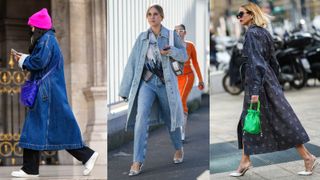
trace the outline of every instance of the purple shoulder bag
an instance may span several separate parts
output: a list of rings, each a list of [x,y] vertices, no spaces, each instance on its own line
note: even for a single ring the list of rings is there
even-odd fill
[[[27,107],[31,107],[33,106],[37,96],[39,86],[42,81],[43,80],[50,74],[51,74],[54,69],[58,66],[58,62],[57,65],[56,65],[48,72],[39,80],[27,80],[21,87],[21,92],[20,101],[23,105]]]

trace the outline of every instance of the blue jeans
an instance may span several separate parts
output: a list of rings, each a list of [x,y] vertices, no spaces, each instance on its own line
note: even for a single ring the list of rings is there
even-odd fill
[[[165,123],[168,129],[170,136],[172,142],[176,150],[180,150],[182,148],[181,133],[180,128],[176,128],[175,131],[170,131],[171,122],[169,104],[165,86],[157,76],[153,74],[153,76],[148,82],[142,81],[140,85],[140,89],[138,94],[136,122],[135,121],[134,136],[134,143],[133,162],[138,162],[143,163],[145,158],[147,142],[150,116],[152,106],[156,98],[158,99],[160,107],[162,111]]]

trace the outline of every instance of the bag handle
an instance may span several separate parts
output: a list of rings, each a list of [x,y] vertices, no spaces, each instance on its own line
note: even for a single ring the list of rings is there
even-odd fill
[[[260,100],[258,100],[257,105],[258,103],[257,110],[259,113],[260,111]],[[252,107],[253,103],[250,103],[250,105],[249,109],[253,110],[252,109]]]
[[[169,30],[169,46],[173,46],[172,47],[174,46],[174,31],[173,30]]]

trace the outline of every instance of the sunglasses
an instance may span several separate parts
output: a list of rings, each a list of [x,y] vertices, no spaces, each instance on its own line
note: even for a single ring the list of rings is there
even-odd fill
[[[174,30],[178,33],[182,33],[187,31],[185,30],[181,30],[178,29]]]
[[[250,12],[245,12],[241,11],[236,15],[237,19],[239,19],[243,17],[245,13],[248,14],[250,14]]]

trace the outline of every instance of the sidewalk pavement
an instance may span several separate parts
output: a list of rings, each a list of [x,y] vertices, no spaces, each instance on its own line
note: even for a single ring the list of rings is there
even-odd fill
[[[238,150],[237,141],[237,126],[242,109],[243,95],[236,96],[232,96],[224,92],[220,87],[221,81],[217,81],[220,79],[215,73],[215,77],[211,77],[211,86],[213,90],[210,95],[210,113],[210,171],[212,173],[209,177],[213,180],[226,179],[252,179],[256,180],[263,179],[291,180],[300,179],[320,179],[320,166],[317,166],[312,176],[308,177],[302,177],[297,175],[297,172],[304,170],[304,164],[294,148],[284,151],[251,156],[252,161],[254,168],[250,169],[243,177],[237,178],[232,178],[227,175],[235,170],[238,166],[241,156],[241,150]],[[311,139],[306,145],[310,152],[314,153],[320,162],[320,128],[320,86],[315,87],[306,87],[300,90],[291,90],[284,92],[289,102],[292,106]]]
[[[84,176],[83,177],[82,172],[84,168],[82,165],[41,165],[40,168],[40,176],[37,178],[12,178],[10,174],[11,174],[12,171],[20,170],[21,166],[6,166],[0,167],[0,180],[24,180],[28,179],[29,180],[33,179],[38,180],[106,180],[107,178],[107,171],[106,173],[107,168],[106,165],[96,165],[92,171],[90,176]]]
[[[208,170],[209,162],[209,95],[203,95],[201,105],[199,109],[189,115],[187,127],[187,141],[184,145],[185,156],[183,164],[173,164],[173,156],[175,151],[171,143],[168,132],[166,127],[162,127],[149,134],[146,160],[142,169],[142,173],[140,175],[133,177],[128,177],[128,172],[130,168],[132,161],[133,142],[128,143],[117,149],[108,153],[108,180],[124,180],[128,179],[135,180],[133,179],[146,180],[169,180],[173,179],[186,180],[209,179],[209,174]]]

